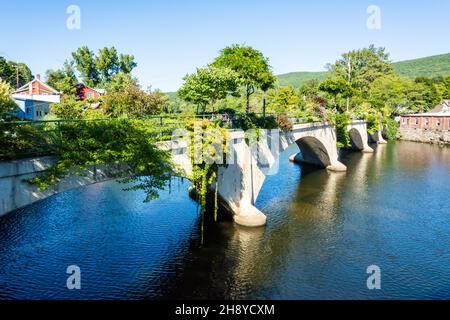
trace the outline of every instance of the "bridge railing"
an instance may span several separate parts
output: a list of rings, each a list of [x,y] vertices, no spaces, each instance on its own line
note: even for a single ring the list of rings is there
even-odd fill
[[[163,115],[149,116],[144,118],[130,119],[117,119],[107,118],[85,119],[66,119],[31,121],[18,121],[2,122],[0,119],[0,160],[7,160],[50,155],[54,154],[56,150],[52,140],[53,135],[64,134],[64,130],[74,130],[74,128],[82,130],[83,126],[94,123],[100,123],[118,121],[138,121],[140,125],[144,126],[146,133],[156,141],[165,141],[171,139],[173,131],[180,128],[184,128],[189,121],[196,120],[219,121],[223,127],[230,129],[241,129],[243,117],[247,116],[239,114],[203,114],[201,115]],[[288,117],[292,124],[304,123],[308,121],[292,115],[283,114]],[[266,113],[265,117],[261,114],[253,114],[260,119],[269,120],[269,117],[276,118],[282,114]]]

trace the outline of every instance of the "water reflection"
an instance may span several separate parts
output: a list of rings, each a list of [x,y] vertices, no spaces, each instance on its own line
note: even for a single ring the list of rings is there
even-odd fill
[[[174,181],[171,191],[162,192],[160,200],[144,205],[140,193],[122,192],[122,186],[111,183],[100,184],[62,194],[0,219],[0,298],[87,299],[97,298],[116,299],[323,299],[450,298],[450,214],[450,152],[448,148],[405,142],[378,146],[374,155],[356,153],[344,154],[341,160],[348,168],[347,173],[331,173],[324,170],[310,172],[288,161],[288,157],[298,151],[295,146],[281,155],[279,174],[268,177],[255,205],[269,217],[267,228],[251,229],[239,227],[226,220],[206,228],[204,245],[200,245],[198,207],[187,195],[188,181]],[[68,292],[65,288],[65,266],[74,263],[81,265],[85,284],[81,292]],[[375,292],[366,289],[366,267],[373,264],[380,265],[383,276],[383,290]]]

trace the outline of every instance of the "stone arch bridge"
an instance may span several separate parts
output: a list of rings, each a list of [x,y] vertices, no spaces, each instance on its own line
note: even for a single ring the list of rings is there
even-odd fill
[[[229,131],[229,137],[230,141],[229,146],[234,161],[226,166],[220,168],[218,177],[219,183],[219,194],[233,214],[234,220],[237,224],[252,227],[262,226],[266,224],[266,216],[257,209],[254,205],[267,175],[276,174],[278,167],[278,158],[281,153],[293,144],[297,144],[301,152],[292,156],[291,160],[300,163],[305,163],[332,171],[346,171],[346,167],[338,159],[338,153],[335,127],[325,123],[307,123],[294,126],[292,132],[284,133],[277,129],[265,132],[261,135],[258,143],[253,146],[247,145],[244,131]],[[34,186],[30,185],[25,181],[48,169],[56,159],[49,157],[29,159],[6,162],[0,162],[0,216],[56,194],[72,189],[113,179],[108,165],[92,167],[85,176],[70,176],[65,178],[51,190],[40,191]],[[161,143],[161,148],[172,151],[174,162],[188,174],[193,170],[187,152],[186,141],[174,140]],[[353,149],[368,153],[373,151],[368,145],[368,138],[365,121],[354,121],[348,128]]]

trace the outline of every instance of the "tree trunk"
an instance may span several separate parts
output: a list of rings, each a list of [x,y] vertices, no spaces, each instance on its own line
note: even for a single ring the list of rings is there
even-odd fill
[[[250,91],[249,87],[247,87],[246,96],[246,114],[249,114],[250,112]]]
[[[266,91],[264,91],[263,96],[263,117],[265,120],[266,116]]]

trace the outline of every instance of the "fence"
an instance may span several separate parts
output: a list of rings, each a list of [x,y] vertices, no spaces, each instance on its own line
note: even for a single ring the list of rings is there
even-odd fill
[[[205,114],[203,115],[166,115],[150,116],[145,118],[133,119],[113,119],[109,118],[99,119],[73,119],[57,120],[0,122],[0,160],[7,160],[48,155],[53,155],[56,151],[52,138],[56,135],[63,135],[65,130],[70,129],[82,130],[83,126],[93,123],[120,121],[138,121],[140,125],[145,126],[145,132],[156,141],[170,140],[174,130],[185,127],[188,121],[197,120],[217,121],[224,127],[228,129],[242,129],[243,123],[249,119],[247,115],[217,114]],[[262,126],[268,121],[272,121],[282,114],[254,114],[253,118],[263,122]],[[306,120],[290,115],[285,114],[292,124],[304,123]]]

